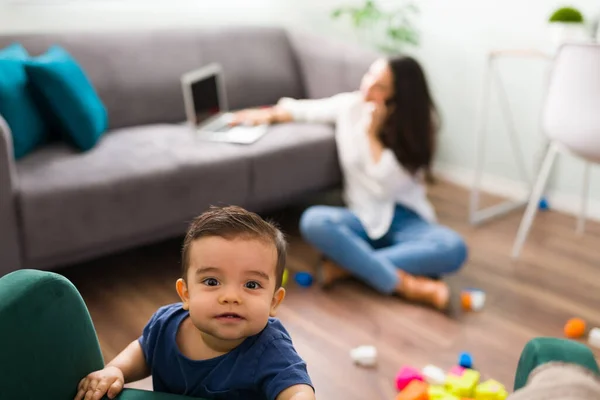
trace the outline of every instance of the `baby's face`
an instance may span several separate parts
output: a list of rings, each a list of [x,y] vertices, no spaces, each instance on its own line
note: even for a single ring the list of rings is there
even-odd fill
[[[187,280],[188,306],[192,323],[202,332],[222,340],[239,340],[257,334],[267,325],[269,316],[274,316],[276,309],[283,297],[284,289],[280,288],[276,291],[276,275],[277,251],[274,244],[250,238],[225,239],[220,237],[204,237],[193,242],[189,254],[189,266]]]

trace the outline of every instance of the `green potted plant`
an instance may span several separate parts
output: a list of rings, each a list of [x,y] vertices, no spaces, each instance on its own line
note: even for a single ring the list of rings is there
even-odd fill
[[[390,10],[385,10],[377,5],[373,0],[365,0],[363,4],[359,6],[351,5],[338,7],[333,10],[331,16],[333,19],[337,19],[348,16],[360,40],[367,43],[388,54],[400,52],[407,46],[415,46],[419,44],[419,35],[412,21],[413,16],[418,13],[418,9],[415,4],[409,2]]]
[[[580,41],[586,39],[585,23],[583,15],[578,9],[569,6],[556,9],[550,16],[548,20],[553,36],[553,43],[555,46],[559,46],[563,43],[569,41]]]

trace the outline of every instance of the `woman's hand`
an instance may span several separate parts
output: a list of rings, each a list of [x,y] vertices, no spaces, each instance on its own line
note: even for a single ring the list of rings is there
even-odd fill
[[[380,133],[391,110],[391,108],[387,107],[385,103],[381,102],[369,102],[370,110],[370,124],[367,132],[370,137],[379,138]]]
[[[230,124],[234,126],[237,125],[259,125],[286,122],[291,122],[293,118],[289,112],[279,107],[273,107],[254,109],[247,109],[234,113]]]
[[[260,109],[250,109],[244,110],[234,113],[232,120],[230,123],[232,125],[255,125],[270,124],[275,122],[275,113],[273,108],[264,108]]]

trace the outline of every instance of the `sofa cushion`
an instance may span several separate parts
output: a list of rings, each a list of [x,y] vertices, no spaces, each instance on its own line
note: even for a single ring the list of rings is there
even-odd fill
[[[256,207],[269,206],[273,204],[280,204],[297,196],[330,187],[341,182],[341,176],[338,160],[333,127],[329,125],[298,123],[288,123],[271,126],[268,134],[247,149],[252,160],[252,182],[251,203]]]
[[[108,117],[106,109],[86,75],[78,63],[69,53],[59,46],[52,46],[42,55],[28,60],[25,64],[25,69],[30,80],[41,97],[40,101],[54,114],[61,127],[61,134],[78,148],[85,151],[94,147],[108,126]]]
[[[48,134],[42,115],[34,101],[25,69],[24,63],[30,56],[22,45],[15,43],[0,50],[0,113],[6,121],[11,130],[13,142],[13,154],[16,159],[20,159],[32,151],[38,146],[47,140]]]
[[[111,131],[105,136],[101,145],[85,153],[80,153],[65,145],[57,144],[45,147],[18,163],[17,169],[20,186],[20,206],[24,239],[27,244],[27,262],[31,263],[44,258],[60,258],[62,254],[81,252],[106,245],[108,241],[125,241],[180,224],[180,233],[184,233],[190,220],[209,206],[221,202],[244,205],[248,197],[250,166],[243,147],[222,143],[209,143],[195,140],[187,126],[163,124]]]

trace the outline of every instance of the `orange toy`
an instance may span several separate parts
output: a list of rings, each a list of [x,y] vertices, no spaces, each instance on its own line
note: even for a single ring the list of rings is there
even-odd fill
[[[396,400],[428,400],[428,387],[427,383],[417,380],[413,380],[401,392],[397,395]]]
[[[582,337],[585,333],[586,327],[586,322],[579,318],[573,318],[568,321],[564,327],[564,333],[566,337],[573,339]]]

